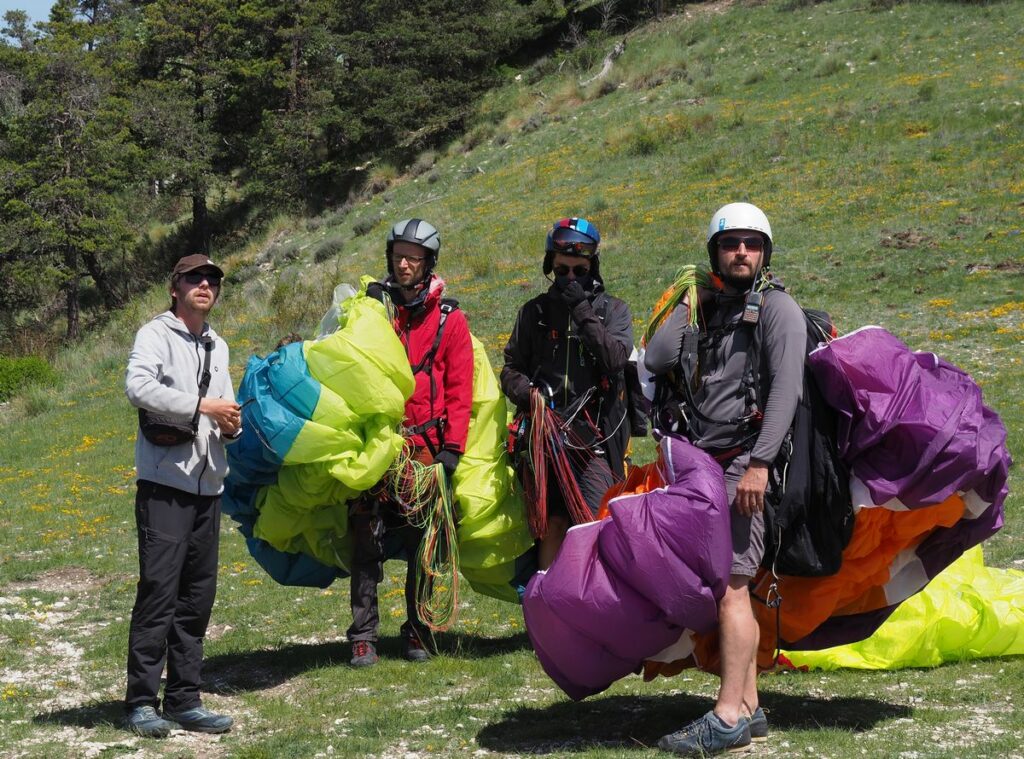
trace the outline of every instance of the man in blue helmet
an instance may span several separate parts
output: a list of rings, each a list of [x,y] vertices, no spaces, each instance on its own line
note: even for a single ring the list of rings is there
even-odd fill
[[[601,237],[596,227],[583,218],[564,218],[555,223],[547,236],[543,272],[552,281],[548,290],[527,302],[520,310],[504,352],[505,362],[500,375],[502,390],[521,412],[531,412],[531,393],[541,393],[547,406],[555,411],[565,430],[566,460],[588,510],[595,517],[607,488],[623,478],[625,452],[631,432],[625,374],[633,348],[632,316],[626,303],[607,294],[600,274],[598,248]],[[550,566],[572,521],[561,488],[550,479],[546,494],[547,530],[540,538],[538,560],[541,570]],[[529,476],[530,466],[521,469],[521,476]]]

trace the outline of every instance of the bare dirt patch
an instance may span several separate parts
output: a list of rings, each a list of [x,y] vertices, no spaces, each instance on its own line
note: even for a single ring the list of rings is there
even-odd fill
[[[919,230],[910,229],[890,232],[884,231],[879,244],[884,248],[892,248],[904,250],[914,249],[919,247],[926,246],[933,247],[935,244],[931,237]]]
[[[100,587],[106,582],[85,568],[72,566],[57,568],[45,571],[32,580],[19,583],[12,583],[8,586],[9,590],[17,592],[26,591],[67,592],[86,592]]]

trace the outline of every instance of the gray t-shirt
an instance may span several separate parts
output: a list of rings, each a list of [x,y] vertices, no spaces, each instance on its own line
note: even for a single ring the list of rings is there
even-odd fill
[[[758,397],[764,402],[763,419],[750,458],[768,462],[775,460],[802,395],[804,362],[806,354],[806,326],[802,310],[786,292],[769,289],[765,294],[756,328],[739,324],[745,305],[744,295],[715,294],[708,323],[700,326],[710,338],[703,339],[698,365],[698,383],[693,395],[698,411],[710,419],[727,420],[742,416],[748,411],[743,380],[747,367],[747,356],[758,329],[761,343],[759,372],[760,390]],[[647,344],[644,364],[655,375],[667,373],[678,365],[684,328],[688,322],[688,306],[684,304],[676,308]],[[700,448],[723,449],[741,445],[752,433],[733,425],[708,423],[695,418],[690,419],[689,438]]]

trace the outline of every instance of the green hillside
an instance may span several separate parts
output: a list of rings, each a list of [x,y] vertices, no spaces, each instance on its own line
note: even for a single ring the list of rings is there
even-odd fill
[[[335,285],[384,270],[383,240],[390,222],[416,215],[442,230],[439,269],[497,366],[518,306],[546,285],[540,271],[546,229],[561,215],[584,215],[602,232],[602,272],[609,290],[632,305],[638,331],[679,264],[704,262],[704,229],[713,211],[727,201],[750,200],[767,211],[775,234],[774,267],[802,305],[829,309],[842,330],[880,323],[916,349],[933,351],[971,372],[1005,422],[1016,459],[1024,455],[1024,245],[1024,105],[1024,3],[785,1],[700,4],[630,34],[607,76],[587,85],[618,38],[605,39],[506,73],[504,85],[487,96],[462,139],[438,154],[425,154],[405,173],[370,165],[372,191],[353,206],[304,219],[280,216],[267,234],[227,258],[228,281],[212,322],[231,345],[236,386],[250,353],[266,354],[286,332],[313,336]],[[439,640],[444,655],[417,671],[397,659],[403,567],[388,564],[391,585],[381,591],[385,659],[369,675],[347,668],[348,587],[344,582],[324,591],[279,588],[252,562],[230,520],[224,521],[219,596],[207,645],[209,705],[233,713],[240,727],[221,739],[190,735],[149,743],[116,729],[136,568],[132,458],[136,419],[123,395],[123,370],[134,330],[167,304],[164,292],[155,290],[56,362],[62,382],[54,389],[29,388],[0,412],[0,755],[41,757],[98,755],[240,757],[525,755],[654,757],[657,737],[707,709],[717,680],[694,672],[650,683],[632,677],[580,705],[568,702],[536,665],[518,608],[465,592],[458,626]],[[768,675],[761,682],[774,733],[762,756],[1020,756],[1024,719],[1016,707],[1024,665],[1020,658],[956,664],[926,671]],[[989,564],[1024,569],[1024,501],[1018,467],[1012,473],[1004,530],[985,545]]]

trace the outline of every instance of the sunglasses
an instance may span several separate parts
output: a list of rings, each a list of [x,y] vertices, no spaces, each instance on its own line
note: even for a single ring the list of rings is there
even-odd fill
[[[565,265],[558,265],[553,267],[553,270],[556,276],[567,276],[571,272],[577,277],[582,277],[588,274],[590,270],[589,265],[580,264],[572,267]]]
[[[758,234],[753,236],[724,236],[718,239],[718,246],[720,250],[727,251],[737,250],[742,243],[748,251],[757,252],[761,251],[764,246],[764,239]]]
[[[222,278],[214,274],[199,272],[190,272],[182,275],[182,279],[190,285],[199,285],[205,280],[211,288],[219,288],[221,284]]]

